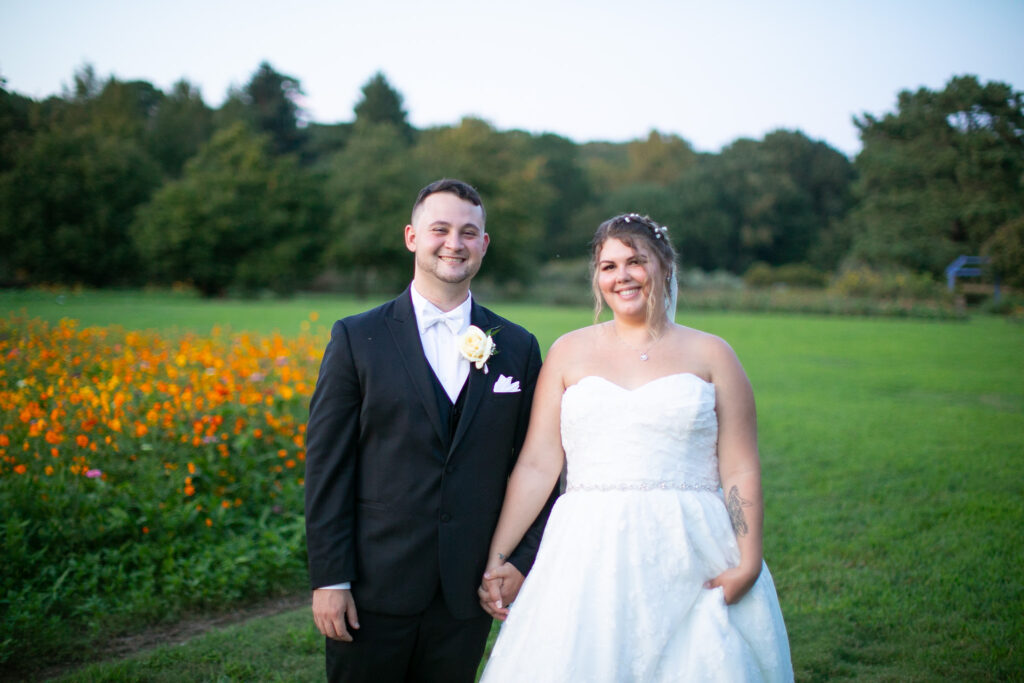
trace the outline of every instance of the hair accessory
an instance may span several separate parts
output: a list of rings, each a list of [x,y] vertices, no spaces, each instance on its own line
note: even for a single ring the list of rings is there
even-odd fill
[[[669,229],[665,226],[658,226],[650,219],[636,212],[623,215],[623,221],[630,224],[634,218],[643,224],[650,230],[653,238],[660,240],[664,239]]]

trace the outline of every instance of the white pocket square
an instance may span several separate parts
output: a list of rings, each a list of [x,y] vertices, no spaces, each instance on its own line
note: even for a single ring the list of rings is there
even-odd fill
[[[493,393],[520,393],[520,382],[516,380],[515,382],[511,376],[500,375],[493,386]]]

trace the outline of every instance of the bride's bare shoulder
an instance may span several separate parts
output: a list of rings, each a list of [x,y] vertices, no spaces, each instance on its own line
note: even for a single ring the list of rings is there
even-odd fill
[[[544,362],[557,362],[570,359],[578,359],[587,352],[593,349],[602,331],[600,325],[592,325],[567,332],[557,339],[551,346]]]

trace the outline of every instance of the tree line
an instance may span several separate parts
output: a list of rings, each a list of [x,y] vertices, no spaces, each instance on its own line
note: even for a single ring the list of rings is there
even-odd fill
[[[896,112],[854,118],[864,147],[854,160],[798,131],[776,130],[759,140],[739,139],[716,153],[698,153],[684,138],[652,131],[644,140],[578,143],[560,136],[498,129],[472,116],[453,124],[422,129],[411,126],[400,95],[379,72],[365,83],[351,123],[307,123],[298,104],[302,83],[263,62],[245,86],[231,90],[221,108],[210,108],[197,88],[183,79],[165,93],[148,82],[100,78],[90,66],[82,67],[62,94],[38,101],[9,91],[0,79],[0,257],[0,285],[79,284],[96,287],[189,284],[208,295],[322,287],[365,293],[404,284],[410,264],[401,236],[415,191],[438,176],[460,177],[476,186],[485,199],[492,242],[485,275],[499,284],[528,284],[545,262],[583,257],[595,226],[610,215],[630,211],[646,213],[668,226],[686,267],[744,273],[754,266],[827,273],[854,265],[938,276],[958,254],[985,254],[1007,285],[1024,285],[1024,96],[1006,84],[956,76],[940,91],[900,92]]]

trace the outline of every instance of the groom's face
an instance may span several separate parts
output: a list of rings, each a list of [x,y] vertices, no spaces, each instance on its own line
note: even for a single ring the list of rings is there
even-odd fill
[[[449,192],[439,192],[428,196],[418,207],[410,225],[405,228],[406,247],[415,254],[416,278],[425,277],[449,284],[468,282],[478,271],[490,240],[484,229],[484,218],[482,208]]]

